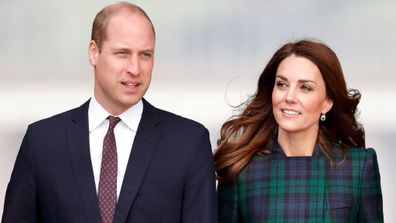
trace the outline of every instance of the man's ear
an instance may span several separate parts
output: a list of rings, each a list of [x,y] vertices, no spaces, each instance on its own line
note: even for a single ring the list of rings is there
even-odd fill
[[[96,66],[96,60],[99,53],[99,50],[97,45],[94,40],[92,40],[89,42],[89,46],[88,55],[90,64],[94,67]]]

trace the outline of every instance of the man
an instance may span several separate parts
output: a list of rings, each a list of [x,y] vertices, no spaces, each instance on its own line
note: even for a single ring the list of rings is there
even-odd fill
[[[23,140],[7,190],[2,222],[49,222],[53,223],[70,222],[76,223],[85,222],[133,222],[138,223],[151,222],[155,223],[166,222],[172,223],[183,222],[211,223],[216,221],[215,182],[212,155],[207,129],[198,123],[158,109],[149,104],[143,97],[150,84],[154,58],[155,33],[151,21],[142,9],[132,4],[123,2],[106,7],[98,13],[94,21],[91,40],[89,44],[89,60],[94,69],[94,97],[80,107],[30,125]]]

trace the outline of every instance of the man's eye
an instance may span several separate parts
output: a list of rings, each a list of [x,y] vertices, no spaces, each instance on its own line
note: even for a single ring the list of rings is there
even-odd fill
[[[142,53],[142,57],[148,59],[152,57],[152,54],[150,53]]]

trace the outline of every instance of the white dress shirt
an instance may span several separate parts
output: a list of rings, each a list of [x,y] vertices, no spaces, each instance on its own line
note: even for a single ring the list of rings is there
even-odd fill
[[[118,116],[122,120],[115,126],[114,131],[117,150],[118,163],[117,174],[117,199],[119,196],[129,158],[136,133],[141,117],[143,110],[143,104],[141,100],[139,102]],[[103,141],[108,130],[109,122],[107,118],[110,114],[100,105],[93,96],[90,101],[88,113],[89,127],[90,153],[96,187],[96,191],[98,192],[101,164],[102,159]]]

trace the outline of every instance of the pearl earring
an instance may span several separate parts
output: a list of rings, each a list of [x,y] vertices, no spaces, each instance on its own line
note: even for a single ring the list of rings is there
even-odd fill
[[[320,119],[321,121],[325,121],[326,119],[326,115],[325,114],[321,114]]]

